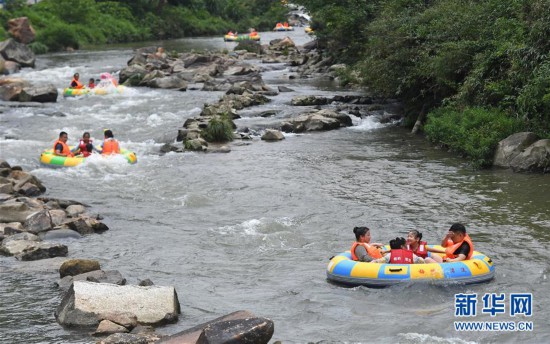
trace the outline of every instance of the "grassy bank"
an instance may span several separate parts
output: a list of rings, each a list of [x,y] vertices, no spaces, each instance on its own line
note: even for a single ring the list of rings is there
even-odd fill
[[[63,50],[69,48],[78,49],[81,45],[94,44],[119,43],[136,41],[157,40],[203,35],[222,35],[230,29],[244,32],[251,27],[261,30],[271,29],[275,22],[284,16],[287,10],[279,1],[256,0],[243,2],[230,0],[156,1],[134,0],[109,1],[93,0],[45,0],[29,7],[24,0],[9,0],[5,10],[0,10],[0,21],[6,25],[9,19],[24,16],[28,17],[36,32],[36,41],[30,46],[38,53]],[[0,31],[0,38],[6,38],[5,26]]]
[[[543,0],[440,0],[436,1],[404,0],[371,1],[343,0],[339,1],[297,0],[310,9],[315,20],[313,27],[319,38],[324,41],[338,60],[351,65],[351,70],[347,72],[345,80],[366,87],[382,96],[402,99],[406,106],[408,123],[412,124],[421,111],[428,112],[426,132],[431,140],[450,147],[471,158],[475,166],[486,166],[494,148],[494,142],[507,137],[510,124],[517,131],[532,131],[544,138],[550,138],[550,42],[547,38],[550,33],[550,2]],[[451,132],[460,133],[461,139],[447,141]],[[471,127],[472,123],[484,123],[478,131]]]

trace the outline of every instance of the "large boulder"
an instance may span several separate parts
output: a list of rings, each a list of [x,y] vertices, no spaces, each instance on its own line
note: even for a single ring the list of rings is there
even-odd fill
[[[303,114],[282,124],[281,129],[285,132],[290,132],[299,133],[307,131],[324,131],[336,129],[343,127],[352,125],[352,120],[348,115],[336,112],[328,109],[324,109],[314,113],[307,114]]]
[[[142,81],[144,77],[148,72],[143,65],[135,64],[122,69],[119,74],[119,83],[121,84],[123,83],[128,86],[137,86]]]
[[[19,101],[19,96],[22,91],[24,87],[30,86],[30,83],[28,81],[18,78],[11,78],[5,77],[0,80],[0,100],[9,101]],[[6,61],[6,65],[9,61]]]
[[[33,52],[24,44],[18,42],[11,38],[0,43],[0,55],[6,60],[13,61],[18,63],[24,67],[34,67],[35,63],[35,56]]]
[[[258,317],[251,312],[242,310],[243,311],[237,311],[177,333],[161,340],[159,343],[166,344],[198,343],[200,339],[204,343],[230,343],[234,344],[241,343],[267,343],[273,334],[273,323],[269,320],[264,318]],[[240,340],[238,334],[243,334],[243,339],[247,337],[247,341]],[[218,337],[224,335],[224,331],[227,335],[233,334],[233,338],[229,337]],[[214,341],[215,336],[222,341]],[[248,336],[255,332],[255,336]]]
[[[274,324],[272,320],[260,317],[223,321],[207,325],[201,334],[196,344],[245,344],[249,343],[262,344],[267,344],[273,335],[274,329]]]
[[[291,105],[296,106],[304,106],[321,105],[325,105],[329,103],[329,99],[325,97],[321,97],[310,95],[312,96],[298,96],[294,97],[291,101]]]
[[[279,141],[285,139],[284,135],[278,130],[270,129],[266,129],[264,133],[261,138],[261,140],[270,141]]]
[[[11,201],[5,202],[0,204],[0,222],[20,222],[22,223],[26,221],[27,217],[35,212],[35,210],[31,209],[27,204],[20,202],[13,201],[9,200]]]
[[[133,286],[121,286],[109,284],[75,281],[54,313],[60,325],[82,327],[97,326],[101,320],[107,319],[107,315],[122,310],[134,314],[137,318],[137,322],[141,324],[158,325],[176,321],[180,310],[179,301],[174,287],[151,286],[147,287]]]
[[[546,173],[550,172],[550,139],[545,139],[543,140],[539,140],[528,147],[521,153],[511,160],[510,167],[517,172],[539,172]]]
[[[171,89],[175,89],[179,91],[186,91],[187,87],[187,82],[183,78],[183,77],[178,74],[175,74],[170,76],[165,77],[155,78],[149,81],[147,85],[152,88]]]
[[[42,103],[51,102],[57,102],[58,93],[57,88],[51,84],[47,84],[49,85],[35,86],[27,87],[22,89],[22,91],[19,96],[19,101],[26,102],[38,102]]]
[[[503,167],[507,168],[510,167],[510,163],[513,159],[524,151],[528,147],[538,140],[538,136],[531,132],[519,132],[521,133],[516,133],[499,142],[494,155],[494,160],[493,165],[499,167]]]
[[[35,38],[36,34],[27,17],[19,17],[21,18],[16,18],[8,20],[8,28],[9,32],[14,38],[16,40],[21,43],[26,44],[32,42]]]

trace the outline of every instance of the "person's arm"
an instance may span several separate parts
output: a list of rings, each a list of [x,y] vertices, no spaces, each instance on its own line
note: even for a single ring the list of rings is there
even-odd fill
[[[71,153],[75,154],[76,156],[76,153],[80,151],[80,150],[79,146],[75,146],[72,150],[71,148]]]
[[[452,234],[450,231],[449,231],[443,239],[442,238],[441,246],[446,247],[447,247],[448,239],[449,241]]]
[[[464,241],[454,254],[458,257],[452,259],[448,258],[444,259],[445,262],[456,262],[466,260],[470,250],[470,247],[468,243],[465,242]]]
[[[102,153],[102,150],[101,150],[97,148],[96,147],[96,146],[92,144],[92,150],[98,153]]]
[[[63,149],[63,145],[59,143],[57,143],[55,147],[55,155],[61,156],[65,156],[62,153]]]
[[[386,254],[381,258],[372,260],[371,263],[389,263],[391,255],[390,254]]]
[[[365,262],[369,262],[373,260],[373,258],[369,256],[365,248],[365,247],[358,245],[355,249],[355,253],[358,259],[358,261]]]
[[[72,81],[70,85],[71,88],[73,88],[77,87],[77,85],[75,81]]]
[[[427,247],[426,246],[426,250],[429,252],[438,253],[445,253],[445,250],[441,250],[433,248]]]

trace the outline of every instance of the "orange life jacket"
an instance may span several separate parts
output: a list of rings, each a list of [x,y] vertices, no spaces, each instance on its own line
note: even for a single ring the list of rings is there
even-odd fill
[[[120,153],[120,149],[119,146],[118,141],[114,139],[106,139],[103,144],[103,148],[102,153],[103,155],[118,154]]]
[[[413,253],[420,257],[425,258],[428,256],[427,246],[427,242],[425,241],[420,241],[416,251],[413,251]],[[407,245],[407,250],[411,250],[411,249],[410,245]]]
[[[61,155],[70,157],[72,154],[69,147],[66,143],[59,140],[56,140],[53,147],[54,153],[54,155],[56,151],[56,147],[58,143],[62,145],[63,148],[61,152]]]
[[[454,253],[462,244],[463,242],[467,242],[469,244],[470,248],[469,254],[466,258],[466,260],[470,259],[473,254],[474,250],[474,246],[472,241],[468,234],[466,234],[463,240],[455,244],[452,240],[448,240],[445,246],[446,248],[445,252],[447,257],[453,259],[457,257]]]
[[[73,82],[77,85],[76,86],[71,88],[80,89],[84,88],[84,85],[80,82],[74,78],[73,79],[71,83],[72,86]]]
[[[352,260],[358,261],[358,257],[356,256],[355,251],[356,247],[360,245],[364,247],[365,247],[366,251],[367,251],[368,255],[375,259],[382,258],[382,255],[378,249],[366,243],[362,243],[355,241],[352,245],[351,250]]]
[[[389,263],[394,264],[413,264],[414,260],[413,252],[411,250],[399,249],[392,249],[390,254],[391,254]]]

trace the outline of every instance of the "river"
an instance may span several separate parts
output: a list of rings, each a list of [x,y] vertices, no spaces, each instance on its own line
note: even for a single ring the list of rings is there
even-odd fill
[[[233,143],[229,154],[171,153],[162,155],[158,152],[163,143],[174,139],[186,118],[198,115],[205,102],[215,102],[223,93],[192,90],[184,92],[135,88],[121,95],[62,99],[43,108],[15,108],[0,114],[0,157],[38,176],[47,188],[46,196],[77,200],[90,205],[92,213],[101,213],[110,231],[67,242],[70,257],[99,259],[103,270],[118,270],[133,284],[148,277],[157,285],[175,285],[183,310],[178,323],[157,329],[159,333],[171,334],[234,311],[246,309],[275,321],[274,341],[286,343],[370,343],[532,343],[550,343],[548,278],[550,254],[546,248],[550,240],[550,175],[515,174],[505,170],[473,171],[461,158],[433,147],[421,137],[413,137],[401,128],[381,124],[374,118],[354,119],[354,127],[328,132],[288,136],[281,142],[267,143],[256,138],[249,144]],[[330,256],[348,249],[354,239],[352,227],[366,225],[372,229],[373,242],[385,242],[412,229],[420,229],[429,243],[438,243],[452,222],[464,222],[479,251],[486,253],[496,264],[496,279],[486,284],[467,286],[441,286],[410,284],[383,289],[344,288],[327,283],[325,270]],[[0,257],[0,343],[95,343],[90,334],[61,328],[52,315],[63,296],[53,284],[58,276],[53,272],[26,272],[24,263],[9,257]],[[134,48],[147,44],[132,44],[37,56],[37,69],[22,71],[21,76],[36,83],[51,82],[61,91],[77,71],[83,80],[124,67]],[[111,128],[123,147],[135,151],[139,160],[135,166],[116,160],[93,159],[83,167],[54,169],[39,165],[40,151],[51,146],[61,129],[68,132],[71,145],[87,130],[99,142],[104,128]],[[289,72],[283,65],[270,65],[263,79],[272,87],[283,85],[297,90],[293,93],[281,93],[268,104],[244,112],[237,125],[262,129],[297,111],[289,105],[291,97],[298,94],[330,95],[347,93],[328,83],[310,79],[288,79]],[[493,317],[481,313],[483,294],[505,292],[507,303],[511,293],[533,293],[533,316],[512,318],[507,312]],[[533,332],[457,332],[452,325],[454,321],[533,321]],[[170,50],[230,49],[234,46],[218,37],[186,39],[158,43]],[[458,292],[478,294],[478,316],[462,319],[455,317],[455,296]],[[255,110],[279,110],[275,118],[246,117]],[[288,34],[300,45],[310,39],[299,29]],[[264,43],[285,33],[262,33]]]

